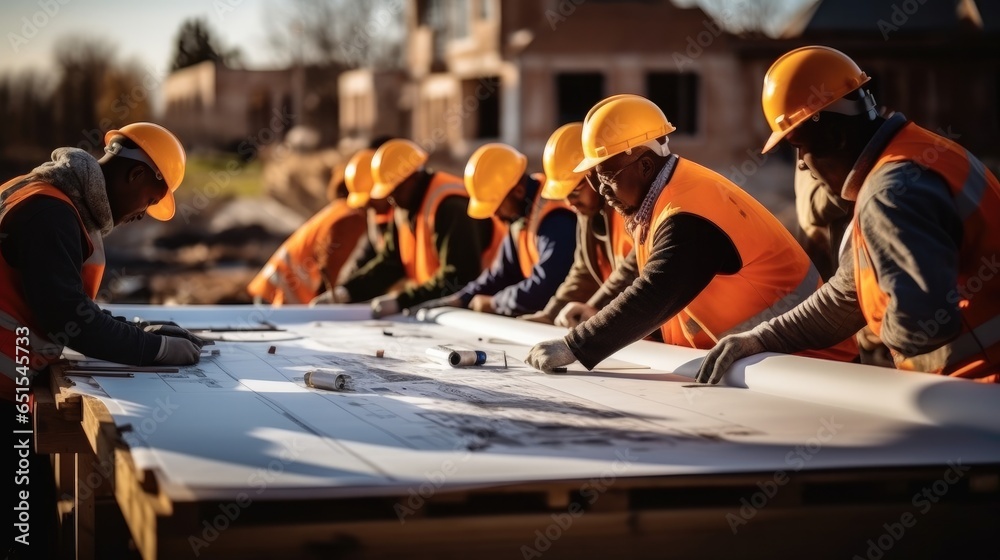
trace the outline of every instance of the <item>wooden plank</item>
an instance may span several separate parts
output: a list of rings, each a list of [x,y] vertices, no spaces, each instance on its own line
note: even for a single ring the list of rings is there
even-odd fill
[[[74,519],[76,560],[93,560],[95,556],[95,541],[96,525],[94,499],[94,493],[87,490],[88,481],[92,480],[94,472],[94,455],[86,453],[77,453],[76,458],[76,489],[74,495]]]
[[[33,416],[35,436],[35,451],[40,454],[65,453],[75,453],[84,452],[89,449],[86,438],[79,421],[68,419],[58,410],[52,393],[48,388],[41,386],[34,391],[35,403],[35,410]]]

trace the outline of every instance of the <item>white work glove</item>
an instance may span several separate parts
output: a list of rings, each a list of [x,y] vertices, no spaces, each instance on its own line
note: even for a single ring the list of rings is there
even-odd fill
[[[760,338],[750,331],[724,337],[709,352],[701,364],[696,380],[700,383],[706,383],[717,384],[734,363],[740,359],[766,351],[766,347]]]
[[[146,332],[166,337],[186,339],[197,345],[199,349],[209,343],[214,344],[214,341],[208,341],[199,337],[180,327],[175,324],[153,324],[142,328]]]
[[[456,293],[451,295],[425,301],[419,304],[409,307],[404,310],[404,314],[408,316],[416,316],[419,320],[418,312],[428,309],[440,307],[464,307],[461,302],[461,297]]]
[[[562,308],[555,320],[555,325],[565,327],[572,328],[594,316],[599,311],[595,308],[585,303],[577,302],[570,302]]]
[[[162,336],[160,347],[154,362],[158,364],[171,365],[189,365],[198,363],[200,356],[200,346],[185,338],[169,336]]]
[[[565,366],[577,360],[577,359],[563,339],[555,339],[538,343],[530,350],[525,363],[532,367],[547,373],[552,373],[555,368]]]
[[[321,294],[312,299],[309,303],[310,308],[319,304],[335,304],[350,303],[351,298],[347,289],[342,286],[336,286],[336,287]]]
[[[386,295],[374,299],[371,301],[372,313],[373,318],[379,318],[400,313],[400,309],[399,302],[396,296]]]

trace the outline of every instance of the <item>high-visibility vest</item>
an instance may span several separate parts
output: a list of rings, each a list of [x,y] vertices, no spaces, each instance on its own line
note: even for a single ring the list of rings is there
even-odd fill
[[[37,372],[61,355],[64,346],[51,340],[50,336],[62,335],[67,337],[67,333],[47,333],[39,323],[26,301],[20,272],[9,265],[0,253],[0,313],[0,367],[4,374],[0,379],[3,399],[13,400],[15,381],[19,366],[28,365],[30,370]],[[52,185],[44,182],[32,182],[13,192],[0,206],[0,225],[11,210],[31,197],[46,196],[65,202],[74,209],[86,248],[82,256],[84,261],[81,271],[84,292],[93,300],[97,295],[105,268],[105,255],[101,235],[90,237],[76,207],[67,195]],[[27,365],[19,362],[17,348],[25,348],[25,338],[30,345],[30,359]],[[0,189],[0,193],[19,184],[24,180],[23,176],[7,182]]]
[[[519,265],[524,278],[529,278],[535,265],[539,263],[538,238],[538,229],[543,221],[551,212],[562,209],[572,212],[572,208],[563,200],[551,200],[540,197],[543,189],[539,188],[536,194],[522,228],[518,233],[517,245]],[[545,176],[539,173],[535,173],[530,176],[542,186],[546,180]]]
[[[598,274],[602,282],[607,281],[616,267],[620,264],[631,251],[633,246],[632,238],[626,227],[624,218],[620,214],[609,207],[605,207],[604,213],[607,217],[608,227],[607,239],[605,243],[597,243],[596,252]]]
[[[364,218],[361,211],[350,208],[343,198],[332,202],[311,218],[290,236],[278,249],[247,287],[249,294],[273,305],[307,303],[316,296],[323,282],[323,272],[318,254],[327,250],[332,243],[345,244],[353,248],[364,231],[361,222]],[[334,239],[330,237],[332,228],[341,220],[357,220],[357,227],[352,230],[345,228],[345,235]],[[345,263],[328,267],[336,281],[336,271]]]
[[[434,241],[434,220],[440,204],[448,197],[459,196],[467,199],[469,196],[462,179],[447,173],[435,172],[429,183],[423,200],[419,208],[413,229],[409,224],[409,218],[406,213],[397,209],[394,217],[400,257],[408,279],[418,284],[426,283],[435,275],[440,266],[439,256]],[[479,268],[486,268],[491,264],[507,231],[507,227],[499,219],[491,218],[493,223],[493,233],[490,243],[483,252]]]
[[[930,372],[994,383],[1000,382],[1000,290],[989,282],[997,273],[992,263],[1000,253],[1000,181],[974,156],[958,144],[911,123],[907,123],[888,144],[868,176],[875,174],[882,166],[892,162],[911,161],[940,176],[947,185],[963,224],[962,243],[956,258],[958,262],[957,286],[947,296],[947,302],[957,304],[961,316],[962,328],[960,336],[945,346],[947,360],[939,367],[927,368],[916,355],[906,358],[891,347],[897,368],[907,370],[936,369]],[[883,321],[893,295],[882,291],[860,226],[856,209],[853,231],[854,268],[858,302],[870,328],[877,335],[881,335]],[[867,185],[867,180],[859,192],[863,193]],[[930,322],[937,320],[928,316]]]
[[[741,259],[742,268],[734,274],[718,274],[676,317],[677,323],[669,322],[661,329],[666,342],[704,349],[710,348],[724,336],[744,331],[791,309],[806,299],[823,284],[819,274],[797,242],[778,220],[758,202],[723,176],[686,159],[679,159],[672,177],[660,194],[654,206],[652,223],[645,242],[636,248],[640,270],[648,262],[657,228],[670,216],[682,212],[699,216],[713,223],[730,238]],[[801,352],[802,355],[850,362],[857,354],[856,344],[852,338],[828,349]]]

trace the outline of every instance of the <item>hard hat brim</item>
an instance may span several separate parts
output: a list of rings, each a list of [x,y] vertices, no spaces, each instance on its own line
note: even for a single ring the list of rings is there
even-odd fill
[[[373,186],[369,194],[370,198],[378,200],[380,199],[384,199],[391,195],[397,186],[386,183],[380,183],[376,182]]]
[[[786,130],[772,132],[762,149],[761,154],[765,154],[769,152],[777,146],[791,130],[792,130],[796,127],[793,127]]]
[[[149,206],[146,210],[146,214],[159,221],[169,221],[175,215],[176,207],[173,192],[168,190],[167,194],[156,204]]]
[[[580,176],[574,180],[560,180],[548,179],[545,183],[541,193],[542,198],[553,200],[565,200],[585,176],[584,174],[580,174]]]
[[[591,157],[585,157],[572,171],[579,173],[584,173],[595,167],[599,164],[617,154],[612,154],[606,156],[593,158]]]
[[[369,194],[358,192],[350,193],[347,198],[347,205],[352,208],[358,209],[363,207],[369,202],[370,198]]]
[[[486,219],[492,217],[500,206],[500,203],[493,204],[473,198],[470,199],[467,211],[468,216],[475,219]]]

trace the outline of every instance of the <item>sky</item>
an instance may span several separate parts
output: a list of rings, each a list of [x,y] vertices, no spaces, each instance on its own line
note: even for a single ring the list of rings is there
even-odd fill
[[[246,68],[271,68],[279,63],[268,40],[268,23],[281,9],[279,0],[162,0],[124,2],[120,0],[1,0],[0,5],[0,30],[3,34],[3,43],[0,47],[0,75],[27,69],[50,71],[54,68],[53,51],[59,40],[66,35],[79,35],[104,38],[117,48],[119,61],[136,61],[148,74],[164,77],[169,67],[177,34],[183,21],[190,18],[204,17],[225,47],[239,46]],[[693,4],[738,6],[748,0],[673,0],[679,5]],[[764,0],[781,3],[788,11],[811,0]]]
[[[0,5],[0,29],[3,35],[3,43],[0,47],[0,74],[27,69],[50,70],[54,68],[53,51],[60,38],[69,35],[97,37],[107,40],[118,49],[118,61],[137,61],[146,71],[160,75],[165,74],[169,67],[177,34],[184,20],[196,17],[204,17],[225,46],[239,46],[248,67],[265,67],[275,61],[267,36],[266,17],[274,12],[278,0],[182,0],[135,2],[123,2],[119,0],[4,0]]]

